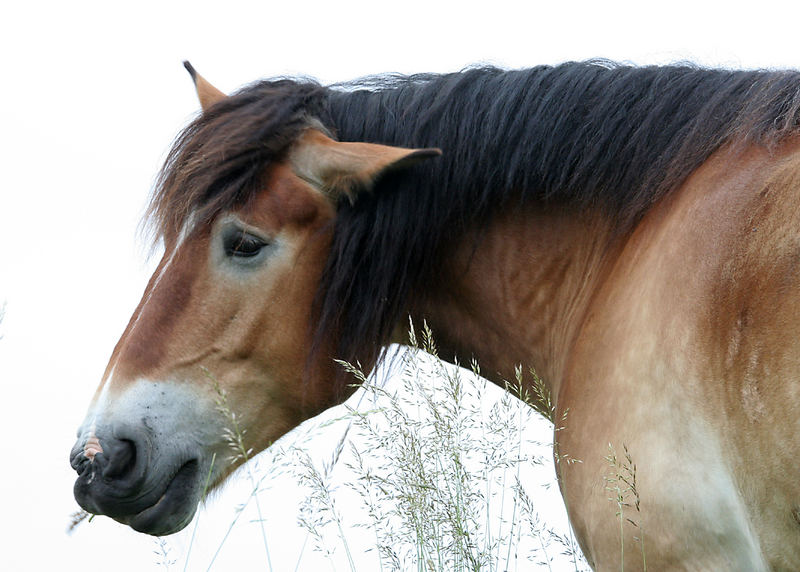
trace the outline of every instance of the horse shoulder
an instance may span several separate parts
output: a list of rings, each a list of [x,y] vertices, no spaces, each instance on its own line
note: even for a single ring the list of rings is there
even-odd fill
[[[557,432],[558,454],[582,462],[561,464],[562,485],[576,531],[588,543],[587,552],[599,567],[619,559],[620,540],[629,542],[625,565],[636,569],[638,540],[644,542],[648,564],[660,570],[695,561],[700,569],[762,569],[768,565],[800,568],[800,530],[793,516],[800,501],[800,488],[792,478],[800,468],[797,438],[800,422],[792,413],[800,404],[795,380],[800,352],[800,300],[798,293],[800,171],[798,145],[791,144],[773,154],[757,148],[721,150],[691,176],[681,188],[655,205],[629,238],[609,276],[594,299],[573,348],[559,398],[564,430]],[[623,486],[627,512],[609,500],[609,484],[636,465],[636,490]],[[611,526],[625,513],[622,527]]]

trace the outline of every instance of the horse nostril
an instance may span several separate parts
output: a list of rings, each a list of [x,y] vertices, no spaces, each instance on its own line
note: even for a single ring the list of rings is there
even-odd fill
[[[131,472],[136,462],[136,448],[133,441],[124,439],[114,441],[107,446],[107,450],[103,453],[107,460],[107,465],[102,472],[103,477],[109,479],[121,478]]]

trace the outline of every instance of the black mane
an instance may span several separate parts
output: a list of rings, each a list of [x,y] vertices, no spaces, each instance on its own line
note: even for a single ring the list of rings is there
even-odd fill
[[[353,204],[340,204],[331,252],[317,298],[317,341],[334,334],[339,340],[338,358],[370,360],[387,340],[412,295],[436,274],[444,239],[488,218],[511,201],[536,201],[605,210],[623,233],[637,222],[652,204],[675,188],[719,147],[732,142],[774,145],[797,130],[800,113],[800,72],[706,70],[690,66],[630,67],[599,61],[513,71],[485,68],[444,75],[382,76],[324,88],[311,81],[263,81],[247,87],[199,118],[181,135],[163,170],[151,208],[163,236],[187,213],[200,209],[210,216],[255,192],[259,178],[272,161],[278,161],[311,116],[320,121],[341,140],[374,142],[411,147],[440,147],[444,155],[406,173],[388,175]]]

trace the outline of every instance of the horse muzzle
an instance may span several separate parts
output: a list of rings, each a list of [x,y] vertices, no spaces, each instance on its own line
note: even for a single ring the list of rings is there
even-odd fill
[[[224,450],[223,431],[214,414],[213,403],[194,392],[188,386],[143,380],[131,385],[119,394],[92,404],[70,455],[71,466],[79,473],[74,486],[74,496],[80,506],[90,513],[108,516],[141,532],[159,536],[178,532],[190,522],[202,497],[205,477],[214,478],[223,472],[222,463],[213,464],[214,458],[221,458]]]
[[[108,516],[141,532],[159,536],[178,532],[190,522],[195,512],[200,495],[199,461],[195,457],[184,458],[157,453],[146,435],[129,435],[122,437],[95,437],[88,439],[80,439],[71,452],[71,464],[78,474],[74,487],[74,495],[79,505],[90,513]],[[152,463],[154,457],[159,458],[159,463]]]

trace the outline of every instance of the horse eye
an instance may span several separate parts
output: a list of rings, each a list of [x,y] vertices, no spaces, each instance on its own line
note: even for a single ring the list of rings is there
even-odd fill
[[[236,231],[228,234],[224,239],[224,248],[227,256],[237,258],[249,258],[258,255],[267,244],[265,241],[249,233],[242,231]]]

